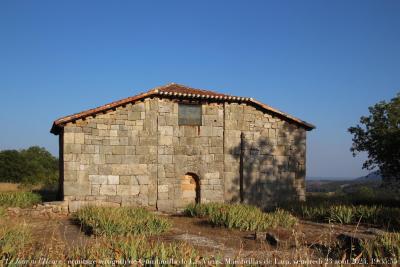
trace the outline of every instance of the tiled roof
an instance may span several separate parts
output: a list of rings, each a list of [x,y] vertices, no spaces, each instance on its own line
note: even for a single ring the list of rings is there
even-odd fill
[[[157,87],[146,92],[114,102],[95,108],[71,115],[60,118],[55,120],[51,129],[51,133],[58,134],[61,128],[67,123],[71,122],[91,116],[93,116],[99,113],[114,109],[117,107],[136,102],[149,97],[154,97],[156,96],[163,97],[191,99],[231,102],[244,102],[258,106],[258,107],[272,112],[298,124],[308,130],[313,130],[315,126],[276,109],[251,98],[234,96],[229,95],[207,90],[196,89],[178,84],[172,83],[163,86]]]

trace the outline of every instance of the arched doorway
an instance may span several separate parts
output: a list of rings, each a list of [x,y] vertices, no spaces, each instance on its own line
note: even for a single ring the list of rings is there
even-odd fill
[[[181,184],[182,198],[185,203],[185,204],[194,203],[200,203],[200,187],[199,178],[196,174],[192,173],[187,173],[182,177]]]

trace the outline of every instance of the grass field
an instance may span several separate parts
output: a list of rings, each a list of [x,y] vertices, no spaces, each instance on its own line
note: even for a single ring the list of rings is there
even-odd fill
[[[206,217],[211,223],[217,226],[223,226],[229,228],[234,228],[242,230],[259,231],[264,231],[268,229],[278,227],[291,228],[299,221],[288,212],[283,210],[277,210],[273,212],[264,213],[260,209],[253,206],[240,204],[230,205],[231,204],[210,203],[208,204],[204,204],[190,205],[185,209],[184,213],[190,216]]]
[[[400,235],[394,226],[400,216],[397,216],[398,208],[374,204],[368,205],[358,205],[325,196],[310,196],[307,203],[298,204],[294,203],[286,210],[282,207],[266,213],[257,208],[249,205],[212,203],[188,206],[185,210],[184,216],[156,214],[143,208],[132,207],[116,208],[86,206],[73,215],[49,219],[45,217],[25,215],[13,215],[7,212],[7,207],[29,207],[41,201],[39,196],[33,192],[0,192],[0,260],[11,263],[18,258],[33,261],[43,257],[59,260],[65,265],[79,263],[84,260],[94,263],[110,265],[112,261],[128,263],[163,261],[171,263],[170,259],[183,259],[194,262],[203,263],[210,260],[213,264],[226,258],[235,259],[253,258],[263,260],[272,258],[285,259],[308,259],[331,258],[337,261],[359,257],[369,260],[380,258],[400,259]],[[254,240],[256,231],[264,231],[277,238],[279,244],[273,245],[265,240]],[[358,236],[351,245],[339,242],[338,237],[344,234]],[[378,227],[382,231],[375,233],[369,233],[369,227]],[[325,222],[313,224],[308,221]]]
[[[86,206],[73,215],[78,220],[85,230],[96,235],[114,236],[115,235],[153,235],[165,232],[170,226],[168,220],[162,217],[155,215],[143,208],[124,207],[116,208]]]
[[[323,194],[309,194],[305,203],[282,203],[281,208],[285,209],[303,219],[321,222],[328,222],[344,224],[357,224],[361,223],[376,227],[382,228],[387,230],[400,231],[400,206],[394,206],[399,201],[393,198],[391,202],[387,197],[372,197],[367,199],[364,197],[350,196],[338,194]],[[391,203],[388,206],[384,203]]]

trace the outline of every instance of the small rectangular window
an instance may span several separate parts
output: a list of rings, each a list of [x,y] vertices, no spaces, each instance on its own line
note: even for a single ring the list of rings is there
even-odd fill
[[[191,104],[179,104],[178,109],[178,121],[179,125],[202,125],[202,107],[201,105]]]

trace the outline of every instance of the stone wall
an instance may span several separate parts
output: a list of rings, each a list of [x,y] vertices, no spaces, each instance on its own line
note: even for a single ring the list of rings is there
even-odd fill
[[[156,208],[157,190],[156,184],[157,174],[157,123],[158,101],[154,99],[147,99],[142,102],[127,105],[112,111],[72,123],[67,124],[64,128],[64,199],[70,202],[70,210],[74,211],[81,206],[89,203],[93,204],[114,206],[139,205]]]
[[[89,204],[116,206],[138,205],[166,211],[181,210],[185,205],[181,184],[185,174],[195,174],[200,180],[200,198],[202,203],[220,201],[237,201],[239,197],[240,155],[241,133],[244,134],[243,151],[244,200],[249,203],[264,206],[277,198],[304,198],[305,154],[305,130],[297,127],[272,115],[243,104],[229,103],[211,103],[202,105],[202,126],[178,126],[178,103],[170,99],[149,98],[139,102],[65,125],[63,133],[64,171],[64,199],[69,203],[70,211],[74,211],[83,205]]]
[[[306,130],[296,126],[270,113],[256,109],[255,107],[243,104],[225,103],[225,110],[224,166],[225,186],[225,200],[235,202],[240,200],[240,157],[242,157],[243,187],[243,198],[245,203],[253,204],[265,208],[275,205],[278,201],[299,200],[305,200],[305,169],[306,147]],[[243,137],[241,142],[241,133],[243,133]]]
[[[223,190],[222,186],[223,174],[223,104],[216,104],[202,105],[202,126],[178,126],[178,104],[169,100],[163,99],[159,101],[158,134],[159,145],[158,150],[158,198],[157,207],[162,210],[179,210],[184,208],[185,204],[182,198],[181,181],[185,174],[190,173],[196,174],[200,179],[200,185],[201,189],[200,196],[202,203],[219,201],[223,201]]]

